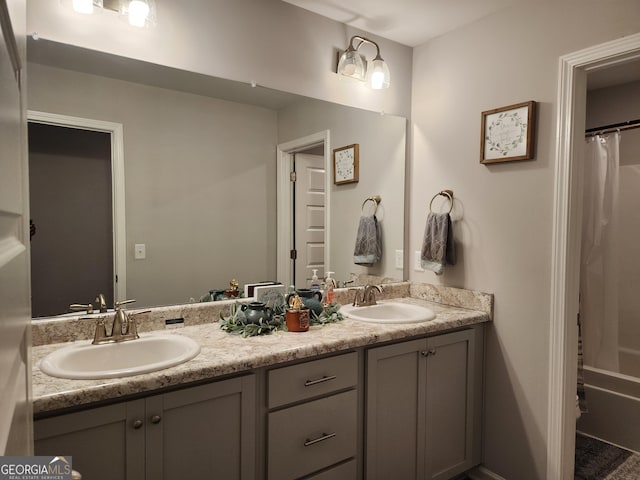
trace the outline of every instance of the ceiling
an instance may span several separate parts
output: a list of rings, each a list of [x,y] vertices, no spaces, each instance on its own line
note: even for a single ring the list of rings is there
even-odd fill
[[[419,46],[432,38],[474,22],[486,16],[524,0],[357,0],[282,0],[289,3],[337,21],[411,47]]]
[[[617,64],[613,66],[609,66],[588,73],[587,80],[587,86],[588,90],[592,90],[609,87],[630,82],[640,81],[640,58],[636,58],[623,63]]]

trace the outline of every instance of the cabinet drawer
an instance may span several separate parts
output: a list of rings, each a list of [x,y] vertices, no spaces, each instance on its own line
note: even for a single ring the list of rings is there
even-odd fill
[[[345,463],[344,463],[318,474],[305,477],[305,480],[353,480],[357,478],[357,467],[356,460],[353,459]]]
[[[357,429],[357,392],[353,390],[278,411],[269,414],[268,427],[268,477],[272,480],[294,479],[332,465],[343,460],[348,459],[356,455]]]
[[[268,373],[268,408],[273,408],[320,395],[328,394],[338,390],[355,386],[357,382],[357,372],[358,364],[356,351],[336,356],[272,370]]]

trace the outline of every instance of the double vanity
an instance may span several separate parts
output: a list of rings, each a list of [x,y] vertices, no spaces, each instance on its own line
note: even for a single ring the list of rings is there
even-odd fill
[[[423,284],[400,283],[385,286],[378,309],[367,306],[349,313],[350,291],[336,289],[336,298],[347,315],[364,316],[312,328],[306,333],[283,332],[247,338],[223,332],[215,322],[232,301],[158,308],[138,317],[139,339],[112,346],[149,348],[144,342],[174,343],[177,337],[200,348],[195,357],[174,366],[136,375],[94,379],[65,379],[44,374],[39,367],[42,360],[70,347],[59,342],[77,341],[72,348],[100,348],[106,345],[75,347],[92,337],[94,322],[72,318],[34,322],[33,383],[36,455],[72,455],[74,468],[90,479],[170,479],[191,478],[242,479],[369,479],[409,478],[449,479],[480,463],[484,324],[491,319],[493,299],[489,294]],[[176,318],[184,319],[185,328],[167,330],[164,325],[174,325]],[[420,317],[426,306],[436,315],[430,321]],[[391,322],[400,311],[409,323]]]

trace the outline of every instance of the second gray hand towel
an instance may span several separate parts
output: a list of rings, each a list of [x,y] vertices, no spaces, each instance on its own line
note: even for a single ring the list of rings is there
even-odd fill
[[[359,265],[372,266],[381,259],[382,253],[382,242],[380,226],[375,215],[362,215],[360,219],[356,239],[354,253],[354,263]]]
[[[430,212],[428,215],[424,233],[423,243],[421,253],[421,264],[423,268],[431,270],[439,275],[443,273],[445,265],[454,265],[456,258],[451,219],[448,213],[441,214]]]

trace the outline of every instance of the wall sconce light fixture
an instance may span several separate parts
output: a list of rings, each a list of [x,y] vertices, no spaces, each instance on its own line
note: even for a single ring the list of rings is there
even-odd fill
[[[337,69],[337,73],[348,77],[355,78],[362,81],[368,81],[372,89],[379,89],[388,88],[390,84],[390,73],[387,65],[380,55],[380,49],[377,43],[362,36],[357,35],[351,37],[349,46],[339,58]],[[368,63],[364,56],[358,52],[359,48],[366,43],[370,44],[376,47],[376,55],[372,61]]]
[[[140,27],[155,25],[156,13],[155,0],[72,0],[72,6],[74,11],[85,14],[93,14],[96,9],[109,10],[117,12],[127,18],[129,24],[133,26]]]

